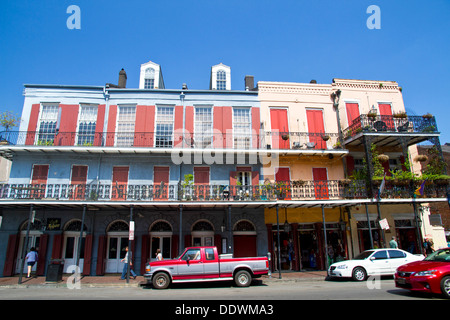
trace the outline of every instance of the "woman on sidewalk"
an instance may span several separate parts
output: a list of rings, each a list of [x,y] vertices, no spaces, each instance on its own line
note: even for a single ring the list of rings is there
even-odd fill
[[[28,267],[27,278],[30,278],[31,274],[32,267],[34,266],[37,261],[38,257],[38,255],[35,248],[33,246],[30,250],[30,251],[26,256],[27,265]]]

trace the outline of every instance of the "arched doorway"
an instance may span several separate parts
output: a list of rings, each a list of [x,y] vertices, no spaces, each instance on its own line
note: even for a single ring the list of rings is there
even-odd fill
[[[28,220],[23,223],[20,227],[19,232],[20,230],[20,235],[18,251],[16,262],[16,268],[15,272],[20,274],[20,270],[22,263],[22,255],[25,250],[25,256],[29,252],[31,248],[35,248],[38,254],[43,254],[40,252],[41,236],[43,235],[42,230],[42,224],[40,220],[36,219],[35,218],[34,223],[31,223],[30,228],[27,247],[25,249],[26,235],[28,224]],[[37,267],[37,263],[32,267],[32,272],[36,272]],[[25,262],[24,265],[23,272],[26,273],[27,271],[27,265]]]
[[[256,228],[252,222],[248,220],[239,220],[233,228],[234,257],[253,257],[257,256],[257,246],[256,239],[257,237]]]
[[[81,220],[71,220],[65,225],[64,230],[63,250],[64,268],[64,272],[67,272],[68,268],[73,265],[76,265],[79,250],[79,257],[80,257],[79,264],[80,270],[83,270],[84,261],[85,245],[86,233],[87,229],[86,225],[83,226],[83,230],[82,239],[80,239],[81,224]],[[80,252],[79,246],[81,240]]]
[[[172,256],[171,248],[172,250],[172,242],[171,244],[173,234],[172,227],[167,221],[162,220],[158,220],[153,223],[150,227],[150,257],[151,261],[155,260],[156,254],[157,249],[160,249],[164,259],[170,259]]]
[[[208,221],[206,220],[199,220],[193,225],[191,233],[192,241],[192,246],[214,246],[214,228],[212,224]]]
[[[126,253],[125,249],[128,244],[129,231],[129,227],[128,223],[122,220],[116,220],[109,225],[106,230],[107,234],[107,247],[106,268],[105,273],[118,273],[122,272],[123,265],[122,265],[120,260],[124,258]]]

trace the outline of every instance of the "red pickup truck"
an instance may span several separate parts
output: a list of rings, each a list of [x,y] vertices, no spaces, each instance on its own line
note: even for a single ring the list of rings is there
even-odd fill
[[[268,257],[232,258],[230,254],[219,255],[216,247],[189,247],[178,257],[171,260],[154,261],[146,265],[146,271],[144,276],[148,284],[152,284],[155,289],[166,289],[171,283],[194,282],[234,280],[237,286],[244,287],[249,286],[254,278],[268,274],[269,266]]]

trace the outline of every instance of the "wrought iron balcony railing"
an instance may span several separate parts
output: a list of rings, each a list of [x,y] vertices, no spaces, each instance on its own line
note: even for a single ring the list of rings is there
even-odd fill
[[[330,200],[353,199],[363,199],[368,197],[366,181],[360,180],[325,180],[321,181],[294,181],[289,183],[285,182],[251,186],[207,185],[192,185],[184,186],[180,183],[160,184],[156,185],[148,184],[131,184],[127,185],[109,184],[22,184],[6,184],[0,185],[0,200],[41,200],[74,201],[149,201],[153,202],[162,201],[260,201],[289,200]],[[414,195],[414,191],[422,184],[419,180],[412,183],[401,181],[387,180],[380,198],[385,199],[421,197],[428,198],[446,198],[447,185],[443,184],[429,183],[424,185],[423,195]],[[378,191],[379,182],[373,184],[372,189]]]
[[[292,183],[270,184],[251,186],[205,185],[194,185],[184,186],[180,183],[156,185],[146,184],[139,185],[133,184],[124,185],[110,184],[31,184],[8,184],[0,185],[0,200],[24,200],[29,199],[33,200],[86,201],[271,201],[279,199],[294,200],[305,200],[359,198],[365,197],[364,188],[357,188],[356,192],[346,187],[338,180],[326,180],[322,181],[305,181],[300,184],[298,182]]]
[[[20,146],[72,146],[95,147],[136,147],[159,148],[181,148],[204,149],[258,149],[265,150],[270,149],[274,150],[283,149],[332,149],[338,141],[338,133],[282,132],[268,132],[260,134],[250,133],[246,134],[228,133],[203,133],[197,134],[173,132],[168,133],[150,132],[136,132],[123,133],[115,132],[107,133],[101,132],[83,133],[71,132],[45,133],[34,131],[9,131],[0,133],[0,140],[5,144]]]
[[[410,133],[434,133],[438,132],[436,120],[434,116],[403,116],[394,115],[390,116],[378,115],[374,116],[365,114],[361,115],[352,122],[349,127],[343,130],[344,138],[349,138],[361,132],[387,132]]]

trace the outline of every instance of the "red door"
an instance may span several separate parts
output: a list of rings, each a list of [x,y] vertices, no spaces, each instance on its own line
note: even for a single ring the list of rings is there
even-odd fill
[[[198,198],[203,199],[207,199],[209,196],[210,173],[210,168],[208,167],[194,167],[194,178],[195,192]]]
[[[289,130],[287,114],[287,109],[270,109],[271,124],[272,138],[272,149],[289,149],[290,144],[288,139],[285,138],[289,136]]]
[[[358,103],[346,103],[346,107],[348,124],[349,127],[353,125],[354,126],[352,127],[356,129],[361,127],[361,124],[360,119],[357,123],[356,121],[360,116],[359,107]]]
[[[327,172],[326,168],[313,168],[313,177],[315,188],[315,195],[316,199],[329,199],[328,189],[327,176]]]
[[[326,149],[326,142],[322,138],[325,132],[324,130],[323,115],[322,110],[306,110],[309,136],[309,140],[311,143],[315,143],[315,149]]]
[[[257,256],[256,239],[256,235],[236,235],[233,237],[234,251],[234,257],[238,258],[239,257],[255,257]]]
[[[155,166],[154,169],[154,192],[153,190],[154,199],[161,200],[167,200],[168,198],[168,193],[169,175],[170,171],[169,167],[159,167]]]
[[[393,118],[391,106],[390,104],[379,104],[380,113],[381,117],[381,121],[382,121],[386,124],[387,128],[387,130],[392,131],[394,130],[395,126],[393,120]]]
[[[87,172],[88,166],[73,165],[72,170],[71,184],[72,188],[72,195],[70,198],[73,200],[84,200],[85,198],[85,192],[87,177]]]
[[[286,198],[284,199],[289,199],[291,198],[290,179],[290,169],[288,168],[278,168],[278,170],[275,175],[275,179],[277,184],[277,191],[280,193],[284,194]]]
[[[128,175],[129,171],[129,167],[113,167],[112,191],[111,201],[112,200],[126,200],[127,190]]]
[[[45,197],[45,193],[46,187],[49,168],[49,165],[35,165],[34,164],[33,169],[30,194],[32,198],[41,198]]]

